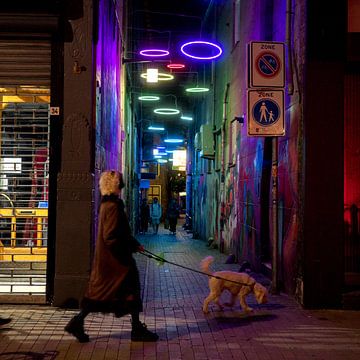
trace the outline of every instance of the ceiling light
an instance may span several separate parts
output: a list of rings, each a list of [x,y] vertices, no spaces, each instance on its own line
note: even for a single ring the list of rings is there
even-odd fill
[[[159,131],[164,131],[165,129],[164,127],[158,126],[150,126],[149,125],[148,130]]]
[[[158,159],[157,162],[160,163],[167,163],[167,160],[165,159]]]
[[[185,68],[185,65],[180,63],[170,63],[172,64],[168,64],[167,67],[167,68],[172,69],[181,69]]]
[[[164,140],[164,142],[169,143],[181,143],[185,140],[178,138],[168,138]]]
[[[170,74],[162,73],[158,73],[158,81],[166,81],[174,79],[174,76]],[[147,79],[147,73],[142,73],[140,76],[145,79]]]
[[[149,83],[157,83],[159,81],[158,74],[158,69],[156,68],[148,68],[146,74],[146,81]]]
[[[157,108],[159,109],[154,109],[154,113],[164,115],[175,115],[180,113],[180,110],[171,108]]]
[[[192,117],[188,116],[181,116],[180,118],[183,120],[191,121],[194,119]]]
[[[214,43],[205,41],[192,41],[186,43],[181,46],[181,52],[185,55],[194,59],[207,60],[215,59],[221,55],[223,51],[222,51],[221,47]],[[199,56],[209,47],[212,54],[214,49],[218,52],[214,55],[206,56]],[[193,54],[189,53],[189,52],[192,48]],[[187,51],[184,50],[187,49]]]
[[[197,93],[200,92],[205,92],[209,91],[209,88],[203,87],[195,87],[191,88],[187,88],[186,91],[187,92]]]
[[[140,54],[141,55],[149,57],[160,57],[169,55],[169,51],[161,49],[144,49],[139,52]]]
[[[140,96],[139,95],[138,100],[145,101],[155,101],[160,100],[160,97],[156,96],[148,95],[143,95],[145,96]]]

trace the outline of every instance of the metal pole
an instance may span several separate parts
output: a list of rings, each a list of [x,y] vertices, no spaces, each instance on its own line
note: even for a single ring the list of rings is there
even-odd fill
[[[272,255],[272,280],[271,293],[276,295],[279,291],[278,286],[278,138],[273,136],[272,141],[272,238],[273,242]]]

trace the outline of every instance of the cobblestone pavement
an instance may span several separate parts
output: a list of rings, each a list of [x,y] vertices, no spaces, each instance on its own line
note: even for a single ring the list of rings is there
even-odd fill
[[[289,359],[356,360],[360,359],[360,312],[327,310],[312,311],[304,310],[290,297],[283,295],[269,295],[269,303],[258,306],[251,294],[247,301],[254,309],[253,313],[245,314],[240,311],[239,305],[219,312],[213,303],[207,316],[203,314],[201,308],[203,300],[208,293],[207,277],[203,275],[169,264],[159,265],[155,261],[137,253],[136,258],[141,273],[143,289],[144,312],[142,318],[151,330],[155,330],[161,338],[157,343],[130,342],[130,316],[116,319],[112,315],[90,314],[86,319],[85,327],[91,339],[90,343],[80,344],[63,331],[64,326],[77,311],[37,305],[1,305],[0,314],[4,317],[13,317],[11,324],[0,327],[0,359],[31,359],[39,360],[62,359],[76,360],[97,359],[183,359],[188,360],[195,359],[280,360]],[[180,228],[176,236],[168,234],[167,230],[161,229],[158,235],[147,234],[139,236],[139,240],[144,244],[147,249],[155,253],[163,252],[167,260],[197,269],[202,258],[208,255],[215,256],[214,270],[226,269],[238,270],[239,264],[225,264],[226,256],[208,248],[204,242],[193,239]],[[254,275],[262,284],[269,285],[268,279]]]

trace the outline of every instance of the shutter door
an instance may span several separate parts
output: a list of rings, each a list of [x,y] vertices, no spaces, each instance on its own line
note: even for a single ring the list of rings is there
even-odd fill
[[[46,286],[47,252],[48,196],[50,115],[51,41],[35,40],[0,40],[0,45],[0,302],[45,302]]]
[[[23,85],[50,86],[51,58],[51,45],[50,41],[40,40],[33,40],[29,41],[23,40],[0,40],[0,86],[15,85]]]

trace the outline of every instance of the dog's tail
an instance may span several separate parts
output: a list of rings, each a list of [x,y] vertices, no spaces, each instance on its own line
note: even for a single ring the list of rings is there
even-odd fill
[[[210,266],[214,259],[212,256],[208,256],[201,261],[200,265],[201,271],[202,271],[210,275],[212,274],[212,271],[210,270]]]

